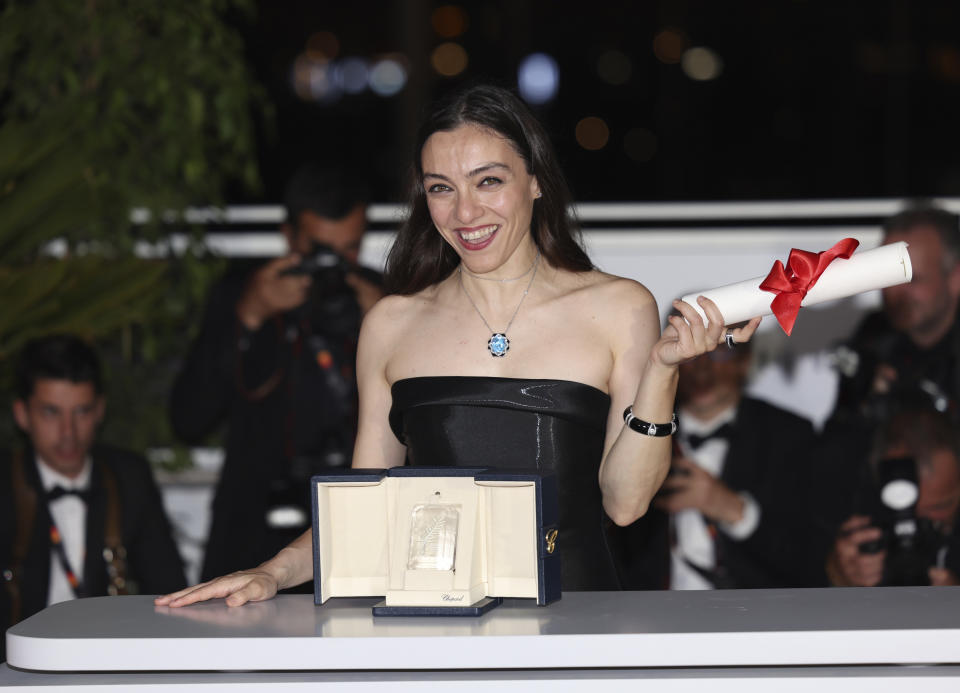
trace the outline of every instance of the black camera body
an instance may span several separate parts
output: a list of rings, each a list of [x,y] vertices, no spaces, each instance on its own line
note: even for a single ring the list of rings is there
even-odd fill
[[[923,518],[902,518],[892,523],[879,523],[884,535],[880,539],[861,544],[859,548],[861,553],[868,554],[886,551],[882,584],[888,586],[921,586],[930,584],[928,569],[937,565],[941,549],[945,542],[943,535],[935,528],[932,522]]]
[[[946,537],[930,520],[916,516],[916,507],[919,491],[915,459],[906,457],[880,459],[877,470],[880,508],[875,517],[875,524],[884,532],[880,539],[860,544],[859,551],[863,554],[873,554],[886,551],[882,584],[890,586],[929,585],[928,568],[938,565],[941,552],[946,543]]]
[[[916,531],[912,540],[907,543],[900,541],[894,551],[887,558],[885,569],[887,584],[894,585],[930,585],[929,568],[941,565],[941,552],[945,545],[945,539],[941,532],[928,519],[918,517]]]
[[[359,332],[360,313],[353,290],[347,285],[346,278],[348,273],[354,274],[371,283],[382,286],[382,277],[375,271],[359,265],[354,265],[328,245],[314,241],[309,252],[304,255],[300,263],[281,272],[281,276],[310,276],[312,281],[309,293],[301,309],[312,325],[331,335],[344,335]]]
[[[846,382],[841,388],[840,407],[855,407],[860,419],[872,426],[882,426],[906,406],[929,406],[941,413],[949,413],[956,419],[958,415],[958,404],[950,394],[946,373],[933,360],[913,358],[911,352],[904,353],[905,338],[898,333],[874,329],[857,349],[841,345],[833,354],[834,365]],[[894,370],[896,377],[879,390],[876,384],[877,374],[883,367]]]
[[[316,241],[312,243],[310,251],[302,257],[301,262],[294,266],[286,269],[281,274],[285,276],[299,276],[308,275],[312,278],[314,286],[318,285],[327,289],[348,290],[345,280],[346,274],[351,268],[350,263],[330,246]]]

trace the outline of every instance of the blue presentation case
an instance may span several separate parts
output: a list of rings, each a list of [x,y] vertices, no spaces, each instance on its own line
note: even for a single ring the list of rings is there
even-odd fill
[[[385,469],[350,469],[311,478],[315,604],[322,604],[332,597],[384,596],[385,600],[374,608],[375,615],[479,615],[506,598],[534,598],[539,606],[560,599],[559,515],[556,476],[535,471],[420,466]],[[417,513],[438,512],[442,516],[455,518],[444,537],[455,536],[455,551],[442,562],[423,567],[420,547],[424,545]]]

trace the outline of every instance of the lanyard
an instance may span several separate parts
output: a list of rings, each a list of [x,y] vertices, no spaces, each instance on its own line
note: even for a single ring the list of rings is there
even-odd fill
[[[83,582],[72,568],[66,554],[61,535],[54,521],[51,519],[49,534],[51,546],[54,551],[65,574],[73,592],[76,598],[81,598],[86,596],[86,589]]]

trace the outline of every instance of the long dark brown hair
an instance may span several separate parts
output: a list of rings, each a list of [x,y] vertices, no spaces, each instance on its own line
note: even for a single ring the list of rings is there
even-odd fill
[[[524,161],[528,174],[536,176],[542,196],[535,201],[531,221],[534,242],[545,260],[555,267],[578,272],[591,270],[593,265],[582,246],[578,226],[573,216],[571,194],[558,164],[557,158],[545,129],[524,103],[508,89],[490,85],[475,85],[457,92],[438,102],[419,128],[411,170],[409,216],[401,227],[386,261],[386,284],[389,292],[407,295],[423,290],[447,277],[459,263],[459,256],[443,239],[435,228],[429,213],[423,184],[422,151],[427,139],[436,132],[451,131],[463,125],[473,125],[495,132],[506,139]]]

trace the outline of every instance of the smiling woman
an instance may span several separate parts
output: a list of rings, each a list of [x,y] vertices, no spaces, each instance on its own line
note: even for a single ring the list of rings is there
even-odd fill
[[[604,511],[617,524],[628,524],[644,513],[669,464],[672,410],[679,364],[722,344],[723,317],[710,301],[699,299],[710,322],[706,326],[692,306],[676,301],[677,312],[661,335],[656,305],[649,291],[639,283],[596,271],[580,245],[568,212],[570,196],[544,129],[513,93],[487,85],[465,89],[437,106],[419,131],[413,169],[411,215],[399,233],[387,262],[387,281],[395,293],[381,300],[366,316],[358,349],[360,416],[353,466],[383,468],[406,464],[539,469],[556,474],[559,493],[562,589],[609,589],[619,587],[603,532]],[[161,599],[157,603],[177,606],[224,595],[232,605],[271,597],[278,589],[309,580],[313,568],[309,532],[264,564]],[[760,319],[734,331],[736,342],[748,341]]]
[[[523,161],[506,140],[476,126],[466,125],[451,132],[437,132],[428,139],[423,149],[423,179],[429,212],[443,238],[450,246],[466,252],[461,256],[467,268],[475,274],[491,273],[490,278],[499,279],[509,275],[519,263],[529,265],[533,258],[518,257],[519,245],[529,237],[533,203],[540,195],[538,180],[527,171]],[[490,247],[496,237],[503,238],[497,245],[498,254],[479,252]]]
[[[526,183],[530,185],[531,199],[520,200],[518,192],[512,192],[510,215],[525,215],[524,233],[532,236],[548,263],[573,272],[589,271],[594,267],[580,245],[575,221],[571,216],[572,198],[549,139],[542,126],[520,99],[508,91],[491,86],[477,86],[458,93],[437,105],[421,126],[416,139],[409,216],[391,251],[387,264],[388,280],[394,293],[409,294],[421,290],[447,277],[460,262],[460,256],[445,237],[436,233],[444,224],[443,217],[434,218],[434,210],[440,211],[438,196],[442,199],[448,192],[454,200],[464,197],[468,191],[461,189],[459,197],[451,180],[428,178],[427,174],[454,177],[467,175],[478,194],[490,187],[503,198],[503,187],[518,190]],[[474,164],[467,168],[463,155],[473,155]],[[444,145],[459,145],[459,149],[446,150]],[[453,225],[472,226],[461,219]],[[478,196],[464,200],[469,206]]]

